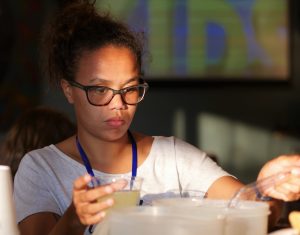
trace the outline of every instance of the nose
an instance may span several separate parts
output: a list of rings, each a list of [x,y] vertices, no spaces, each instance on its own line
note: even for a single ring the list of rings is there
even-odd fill
[[[121,94],[115,94],[112,99],[110,103],[109,104],[109,105],[111,109],[122,110],[126,109],[127,106],[125,102],[124,102],[122,97]]]

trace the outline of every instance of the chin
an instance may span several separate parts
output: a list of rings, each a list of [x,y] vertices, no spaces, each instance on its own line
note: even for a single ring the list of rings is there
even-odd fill
[[[116,141],[121,139],[125,136],[127,136],[127,129],[125,130],[118,130],[108,131],[110,132],[105,135],[108,141]]]

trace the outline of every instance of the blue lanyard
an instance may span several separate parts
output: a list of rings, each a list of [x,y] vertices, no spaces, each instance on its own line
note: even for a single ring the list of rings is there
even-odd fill
[[[132,148],[132,177],[135,177],[137,174],[137,165],[138,161],[137,148],[136,142],[131,132],[128,129],[128,135],[131,142]],[[89,174],[91,175],[93,179],[95,179],[95,175],[92,168],[89,160],[86,154],[79,141],[78,136],[76,136],[76,142],[77,148],[79,152],[86,169],[88,173]],[[97,182],[93,181],[92,180],[93,187],[98,186],[96,185],[100,183],[98,180]]]
[[[136,177],[137,173],[137,166],[138,162],[137,155],[138,157],[137,152],[137,147],[136,142],[131,132],[128,129],[128,135],[131,142],[132,148],[132,177]]]

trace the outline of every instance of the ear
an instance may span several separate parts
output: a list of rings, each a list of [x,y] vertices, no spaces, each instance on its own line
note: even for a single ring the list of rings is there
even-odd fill
[[[62,79],[60,83],[60,84],[65,96],[70,104],[73,104],[74,103],[73,94],[73,90],[71,86],[67,80],[63,79]]]

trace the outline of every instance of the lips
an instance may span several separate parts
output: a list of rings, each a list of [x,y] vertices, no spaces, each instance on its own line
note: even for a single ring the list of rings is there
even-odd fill
[[[122,118],[118,117],[114,117],[116,118],[111,118],[107,120],[106,121],[107,124],[112,127],[116,128],[122,126],[125,122]]]

